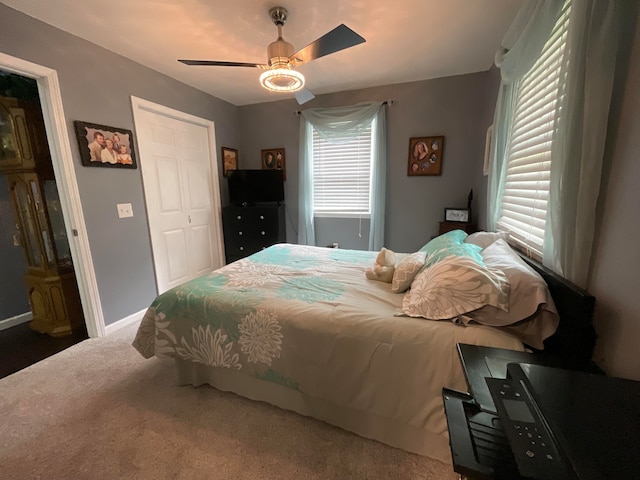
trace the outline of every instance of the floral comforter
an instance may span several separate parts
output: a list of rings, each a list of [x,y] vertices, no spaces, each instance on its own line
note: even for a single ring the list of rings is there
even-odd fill
[[[394,315],[401,306],[403,295],[391,293],[389,284],[365,279],[365,269],[373,265],[377,253],[286,244],[278,244],[159,295],[145,314],[133,344],[144,357],[174,357],[214,367],[230,369],[348,407],[395,417],[409,423],[423,425],[434,411],[442,411],[441,392],[442,386],[463,389],[465,385],[455,348],[457,342],[479,344],[521,350],[523,344],[506,333],[484,326],[460,326],[447,321],[439,322]],[[435,429],[446,430],[445,424],[438,424]]]

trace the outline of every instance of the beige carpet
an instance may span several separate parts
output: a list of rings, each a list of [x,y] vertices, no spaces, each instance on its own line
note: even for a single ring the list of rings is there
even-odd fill
[[[457,479],[450,466],[366,439],[313,419],[208,387],[176,387],[172,364],[153,359],[145,360],[130,346],[136,327],[130,326],[104,338],[87,340],[33,366],[0,380],[0,479],[257,479]]]

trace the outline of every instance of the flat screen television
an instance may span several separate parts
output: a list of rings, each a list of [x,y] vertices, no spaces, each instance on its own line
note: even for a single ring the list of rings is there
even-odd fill
[[[232,204],[245,205],[267,202],[284,202],[283,172],[280,170],[246,170],[229,170],[227,178],[228,182],[229,197]]]

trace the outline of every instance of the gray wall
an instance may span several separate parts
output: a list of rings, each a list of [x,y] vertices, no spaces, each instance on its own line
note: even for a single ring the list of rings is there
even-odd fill
[[[385,246],[399,252],[414,252],[438,232],[438,222],[443,220],[444,207],[466,207],[469,189],[480,190],[473,203],[474,208],[484,201],[482,169],[486,129],[490,123],[496,95],[495,74],[485,72],[473,74],[322,95],[301,107],[293,99],[240,107],[240,130],[242,134],[240,152],[240,168],[260,168],[260,149],[283,146],[286,150],[287,174],[285,189],[287,208],[292,222],[288,222],[287,237],[291,243],[297,242],[298,186],[298,147],[299,117],[294,116],[294,112],[303,108],[340,106],[375,100],[381,101],[393,99],[395,103],[387,108],[388,142],[387,187],[387,202],[385,219]],[[407,172],[409,137],[445,135],[442,175],[430,177],[408,177]],[[318,246],[336,241],[346,248],[367,249],[368,221],[362,221],[363,238],[359,238],[360,225],[358,219],[346,220],[319,219],[316,223]]]
[[[14,246],[13,237],[19,232],[15,227],[15,218],[9,195],[9,188],[6,175],[0,174],[0,294],[0,321],[19,315],[30,312],[30,308],[23,279],[27,269],[27,263],[21,246]]]
[[[500,71],[494,66],[487,72],[485,94],[486,100],[485,109],[482,114],[480,122],[482,129],[484,129],[484,136],[482,158],[482,163],[484,160],[484,146],[486,143],[486,131],[493,123],[495,108],[500,82]],[[487,178],[489,177],[483,175],[481,167],[475,174],[475,179],[474,196],[477,200],[474,204],[474,216],[477,220],[477,225],[480,230],[486,230],[487,192],[488,185]]]
[[[130,96],[135,96],[214,121],[217,146],[237,147],[238,141],[238,108],[109,51],[29,17],[0,4],[0,50],[7,54],[55,69],[58,75],[81,199],[105,322],[110,324],[147,307],[156,295],[156,289],[140,169],[134,170],[82,167],[73,128],[73,120],[79,120],[132,130],[135,134]],[[117,219],[116,203],[132,203],[134,218]],[[226,182],[222,182],[222,194],[226,196]]]
[[[640,215],[637,210],[640,205],[640,67],[640,19],[637,4],[635,14],[628,14],[631,19],[635,18],[635,33],[629,31],[627,48],[623,52],[619,79],[615,84],[605,156],[605,164],[597,217],[599,226],[595,236],[596,244],[590,283],[588,289],[597,298],[595,326],[599,337],[596,350],[596,360],[609,374],[640,380],[640,293],[639,285],[640,265]]]

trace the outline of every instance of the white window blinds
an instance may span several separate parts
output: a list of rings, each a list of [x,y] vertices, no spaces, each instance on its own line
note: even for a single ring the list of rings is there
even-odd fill
[[[497,222],[497,229],[511,232],[511,238],[527,251],[537,257],[542,257],[550,180],[552,140],[557,111],[556,106],[564,79],[562,75],[562,63],[565,47],[569,22],[570,2],[567,1],[549,39],[542,50],[541,56],[529,72],[523,77],[517,91],[507,150],[507,169],[501,206],[501,216]]]
[[[358,133],[346,134],[338,139],[326,140],[313,127],[313,210],[315,216],[346,217],[368,217],[371,212],[371,205],[372,139],[372,123]]]

